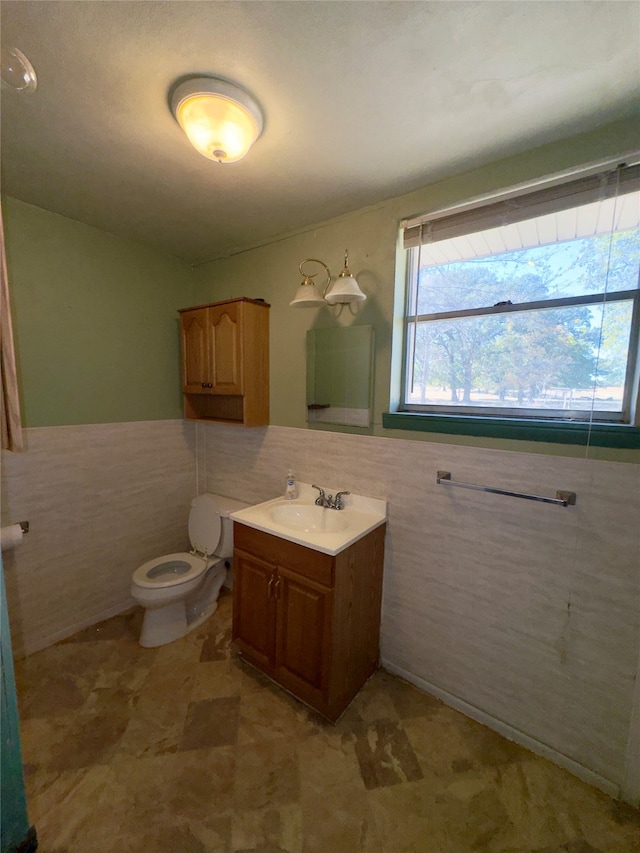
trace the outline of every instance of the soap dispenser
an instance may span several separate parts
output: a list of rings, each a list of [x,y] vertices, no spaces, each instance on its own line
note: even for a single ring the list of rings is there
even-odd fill
[[[290,467],[288,472],[285,493],[285,499],[290,500],[297,498],[297,488],[293,471]]]

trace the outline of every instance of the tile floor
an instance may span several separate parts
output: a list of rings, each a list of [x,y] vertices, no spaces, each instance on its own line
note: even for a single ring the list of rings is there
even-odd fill
[[[274,853],[464,853],[468,851],[562,853],[632,853],[640,850],[640,812],[610,799],[548,762],[515,745],[382,670],[371,679],[334,727],[259,675],[234,655],[230,642],[231,595],[224,594],[217,612],[201,629],[174,643],[151,651],[137,645],[140,611],[117,616],[16,664],[30,820],[36,825],[42,853]]]

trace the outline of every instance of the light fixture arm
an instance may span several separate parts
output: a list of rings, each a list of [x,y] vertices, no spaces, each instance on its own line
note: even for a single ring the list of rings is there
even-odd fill
[[[331,282],[331,274],[327,265],[319,259],[308,258],[299,263],[299,270],[304,280],[302,283],[303,285],[308,284],[313,285],[314,283],[312,280],[318,273],[310,274],[306,274],[303,269],[304,264],[311,262],[321,265],[326,272],[327,278],[322,288],[322,296],[324,297]]]
[[[322,295],[324,296],[327,291],[327,289],[331,283],[331,271],[327,265],[323,261],[319,261],[318,258],[306,258],[298,267],[303,278],[304,279],[303,284],[312,284],[316,283],[311,280],[319,274],[315,272],[308,276],[302,268],[305,264],[320,264],[320,266],[324,268],[327,275],[327,279],[322,287]]]

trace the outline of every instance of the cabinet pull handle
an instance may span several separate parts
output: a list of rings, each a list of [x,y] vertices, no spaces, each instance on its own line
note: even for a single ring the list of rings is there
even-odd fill
[[[276,581],[275,586],[275,596],[274,594],[275,599],[279,599],[279,590],[280,584],[281,582],[279,577]]]
[[[272,586],[274,582],[276,576],[272,575],[269,580],[267,590],[267,597],[270,598],[272,597]]]

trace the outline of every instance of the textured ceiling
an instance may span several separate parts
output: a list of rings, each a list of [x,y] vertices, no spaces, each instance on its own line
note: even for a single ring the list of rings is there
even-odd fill
[[[640,68],[640,4],[633,2],[454,2],[348,2],[275,2],[111,0],[3,0],[0,9],[3,46],[16,46],[31,59],[39,79],[34,95],[2,92],[2,190],[9,195],[197,263],[229,254],[426,184],[450,174],[636,114]],[[247,88],[264,108],[265,130],[248,156],[240,163],[223,165],[206,160],[191,147],[168,108],[168,94],[177,79],[193,73],[221,76]]]

